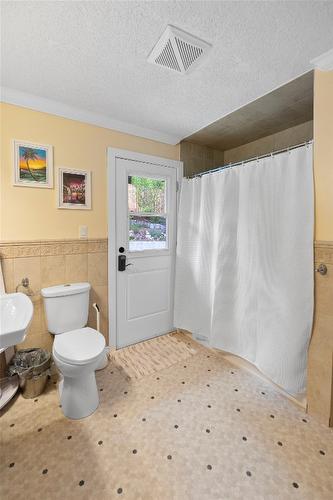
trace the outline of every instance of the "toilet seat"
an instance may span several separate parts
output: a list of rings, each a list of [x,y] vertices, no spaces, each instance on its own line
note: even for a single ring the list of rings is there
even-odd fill
[[[62,361],[69,364],[78,365],[83,365],[94,361],[103,353],[105,346],[105,339],[103,335],[96,330],[88,327],[78,329],[55,335],[53,347],[53,354]]]

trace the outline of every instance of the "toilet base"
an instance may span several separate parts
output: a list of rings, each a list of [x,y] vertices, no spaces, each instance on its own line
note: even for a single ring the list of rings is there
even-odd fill
[[[91,415],[98,408],[99,402],[99,396],[94,372],[82,375],[82,378],[74,378],[64,377],[59,386],[60,402],[64,414],[67,418],[74,419],[80,419]]]
[[[101,361],[99,357],[94,363],[83,366],[70,365],[61,361],[53,354],[55,363],[58,368],[61,377],[58,388],[59,392],[61,409],[66,417],[72,419],[81,419],[93,414],[99,405],[99,396],[95,374],[95,370]]]

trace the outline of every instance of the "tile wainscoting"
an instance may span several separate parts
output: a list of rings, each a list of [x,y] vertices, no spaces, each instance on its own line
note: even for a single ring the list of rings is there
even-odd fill
[[[308,412],[326,425],[333,426],[333,241],[315,242],[315,267],[318,268],[319,264],[325,264],[327,267],[327,275],[322,275],[316,271],[315,275],[315,303],[313,331],[309,350],[308,369],[308,385],[307,390]]]
[[[89,281],[92,286],[90,298],[89,325],[96,328],[96,317],[91,303],[98,302],[101,312],[101,330],[108,344],[108,301],[107,266],[107,239],[96,239],[92,240],[63,240],[12,242],[0,243],[0,256],[2,263],[6,292],[13,292],[24,277],[28,277],[33,293],[34,315],[31,327],[25,341],[18,347],[41,347],[50,349],[52,344],[52,336],[48,334],[40,290],[44,287],[69,282]],[[315,264],[326,263],[328,270],[327,275],[323,276],[315,272],[315,312],[313,333],[309,353],[308,395],[308,412],[327,425],[332,424],[333,386],[333,242],[315,242]]]
[[[19,348],[40,347],[50,350],[52,345],[52,336],[48,333],[42,299],[40,292],[41,288],[64,283],[88,281],[91,285],[89,316],[88,326],[96,327],[96,316],[92,304],[96,301],[100,307],[101,315],[101,331],[105,337],[108,345],[108,323],[107,239],[79,240],[52,240],[32,241],[0,242],[0,256],[2,264],[5,286],[7,293],[14,292],[24,277],[29,277],[30,287],[33,293],[31,297],[34,305],[34,316],[27,336],[24,342],[18,346]],[[21,285],[18,291],[24,291]]]

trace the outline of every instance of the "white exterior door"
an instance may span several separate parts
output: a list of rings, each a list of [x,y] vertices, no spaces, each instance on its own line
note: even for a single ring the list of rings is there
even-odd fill
[[[109,265],[114,265],[116,272],[111,274],[116,278],[116,311],[110,307],[110,316],[116,312],[116,321],[112,323],[116,328],[116,344],[117,348],[129,345],[172,331],[173,327],[173,308],[176,231],[177,185],[177,167],[145,161],[135,160],[116,156],[114,160],[115,164],[114,180],[115,184],[115,243],[114,254]]]

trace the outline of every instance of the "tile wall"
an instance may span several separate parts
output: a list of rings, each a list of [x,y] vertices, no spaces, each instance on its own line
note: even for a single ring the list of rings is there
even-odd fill
[[[184,169],[184,175],[185,177],[223,165],[224,163],[224,155],[223,151],[218,150],[205,146],[187,141],[182,141],[180,144],[180,160],[183,161]]]
[[[322,242],[318,241],[315,245],[315,266],[317,269],[320,264],[325,264],[327,268],[327,274],[323,275],[317,272],[315,274],[315,299],[314,322],[312,336],[309,350],[307,396],[309,413],[326,425],[333,426],[333,242]]]
[[[101,315],[101,331],[105,337],[108,345],[108,297],[107,274],[107,239],[95,239],[91,240],[63,240],[12,242],[0,243],[0,256],[3,270],[6,293],[14,292],[24,277],[29,277],[30,287],[33,293],[31,297],[34,305],[34,316],[27,336],[24,342],[18,348],[37,347],[42,347],[50,350],[52,345],[52,336],[48,333],[42,300],[40,292],[41,288],[64,283],[88,281],[91,285],[89,316],[89,326],[96,327],[96,316],[92,304],[96,301],[100,307]],[[25,290],[20,286],[18,290],[23,291]]]

